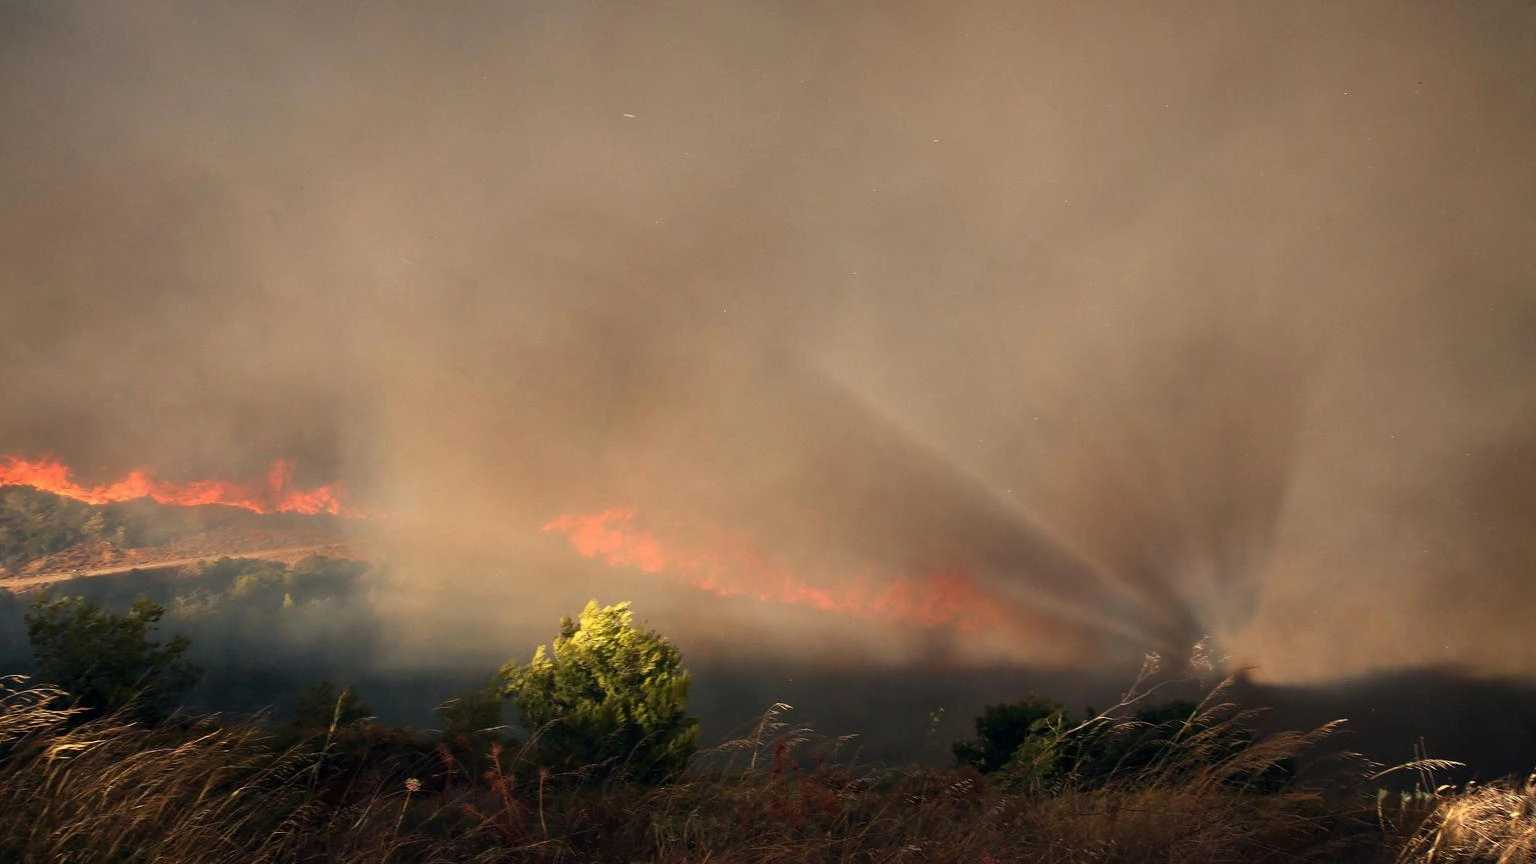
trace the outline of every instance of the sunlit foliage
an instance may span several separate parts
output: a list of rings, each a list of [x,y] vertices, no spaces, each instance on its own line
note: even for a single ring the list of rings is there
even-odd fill
[[[527,666],[509,662],[500,670],[542,764],[557,770],[599,777],[619,773],[645,779],[663,779],[678,774],[698,746],[698,722],[685,712],[691,678],[681,667],[681,652],[660,634],[634,626],[627,602],[600,608],[594,600],[585,607],[578,620],[562,619],[560,634],[550,647],[540,646]]]

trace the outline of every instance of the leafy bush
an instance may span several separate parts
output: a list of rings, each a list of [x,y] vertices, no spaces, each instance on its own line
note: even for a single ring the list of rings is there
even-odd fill
[[[634,627],[628,603],[600,607],[592,600],[576,622],[566,616],[551,649],[540,646],[527,666],[508,662],[501,671],[506,693],[513,697],[541,764],[560,771],[596,777],[621,774],[652,781],[677,776],[698,746],[698,722],[685,712],[691,678],[680,666],[681,653],[659,633]]]
[[[115,615],[103,607],[81,597],[53,598],[44,594],[24,615],[37,666],[43,678],[71,693],[86,717],[96,717],[127,709],[140,721],[151,725],[165,718],[203,673],[201,669],[183,658],[191,642],[179,635],[163,646],[151,639],[165,608],[147,599],[137,599],[125,615]]]
[[[996,772],[1013,762],[1020,749],[1028,743],[1044,745],[1057,725],[1066,718],[1066,709],[1059,703],[1032,694],[1017,702],[986,706],[974,723],[976,738],[954,743],[953,752],[959,766],[971,766],[984,773]]]
[[[333,729],[354,724],[371,718],[373,714],[371,706],[360,697],[354,687],[346,686],[338,692],[333,682],[327,678],[306,689],[300,695],[295,708],[294,726],[301,729]]]
[[[1243,712],[1217,699],[1227,685],[1220,685],[1202,702],[1176,700],[1161,704],[1140,704],[1150,692],[1131,693],[1111,710],[1077,721],[1060,704],[1032,695],[1016,703],[987,706],[975,722],[976,738],[953,744],[957,765],[1000,776],[1010,789],[1057,792],[1068,789],[1169,787],[1203,778],[1220,777],[1220,782],[1250,792],[1279,792],[1294,778],[1295,764],[1287,755],[1270,759],[1270,748],[1260,747],[1251,729],[1252,712]]]

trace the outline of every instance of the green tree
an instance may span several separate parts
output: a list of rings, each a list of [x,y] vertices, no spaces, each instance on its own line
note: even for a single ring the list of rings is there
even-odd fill
[[[663,635],[634,626],[628,602],[601,608],[592,600],[575,622],[566,616],[551,649],[541,645],[525,667],[509,661],[501,670],[506,695],[512,696],[524,725],[533,736],[534,749],[542,764],[561,771],[578,772],[595,777],[621,773],[644,780],[663,780],[678,775],[698,746],[698,722],[685,712],[691,677],[680,668],[681,654]]]
[[[434,709],[442,724],[442,734],[446,739],[474,739],[484,737],[495,737],[502,724],[502,705],[504,698],[504,684],[499,676],[486,686],[475,688],[442,703]]]
[[[1055,738],[1056,729],[1066,718],[1066,708],[1058,703],[1032,694],[1017,702],[987,706],[974,722],[976,739],[954,742],[953,753],[959,766],[971,766],[986,774],[997,771],[1008,765],[1024,747],[1029,756],[1039,756],[1036,750],[1051,743]]]
[[[294,725],[301,729],[330,729],[350,725],[373,717],[372,707],[360,697],[354,687],[346,686],[338,692],[335,685],[328,677],[306,689],[301,693],[296,703]]]
[[[165,609],[144,597],[135,600],[127,613],[119,616],[82,597],[53,598],[46,595],[34,603],[24,617],[39,676],[71,693],[89,718],[124,710],[130,711],[136,720],[152,725],[164,719],[200,677],[203,670],[183,657],[191,643],[185,636],[176,636],[163,646],[151,638]]]

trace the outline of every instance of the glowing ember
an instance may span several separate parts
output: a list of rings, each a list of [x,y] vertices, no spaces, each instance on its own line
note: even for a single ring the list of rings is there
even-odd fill
[[[91,504],[102,504],[145,498],[164,504],[183,506],[219,505],[243,508],[258,513],[290,513],[350,516],[355,514],[340,503],[344,492],[338,483],[307,490],[297,489],[292,486],[293,464],[285,460],[273,460],[264,483],[241,483],[212,479],[179,483],[157,480],[147,469],[136,469],[117,482],[87,487],[76,483],[69,468],[57,458],[49,457],[33,461],[7,455],[0,458],[0,486],[22,485]]]
[[[613,566],[632,567],[646,573],[665,574],[681,582],[725,596],[754,596],[761,600],[806,606],[843,615],[936,627],[950,623],[968,630],[996,623],[999,613],[976,589],[972,579],[964,572],[942,573],[918,580],[899,578],[874,581],[862,574],[846,584],[825,588],[810,584],[785,567],[765,560],[740,539],[719,535],[705,548],[683,549],[635,526],[636,512],[627,507],[586,515],[562,515],[545,524],[542,530],[564,534],[581,556],[600,559]]]

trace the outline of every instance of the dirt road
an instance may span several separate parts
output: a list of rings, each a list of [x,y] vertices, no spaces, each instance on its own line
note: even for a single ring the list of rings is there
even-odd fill
[[[134,571],[191,565],[223,557],[254,558],[273,560],[282,560],[290,557],[329,552],[336,557],[349,557],[355,544],[341,543],[328,543],[241,551],[159,560],[146,560],[129,563],[123,562],[95,569],[79,569],[33,574],[9,578],[0,578],[0,588],[18,592],[77,578],[114,575]]]

